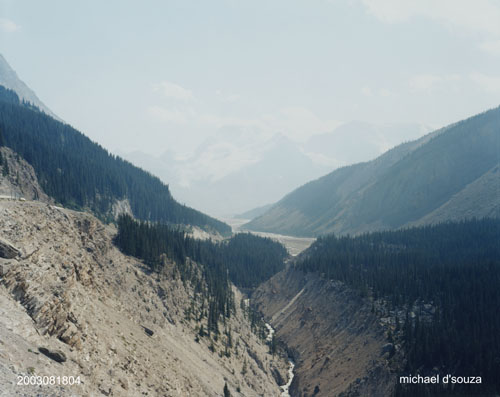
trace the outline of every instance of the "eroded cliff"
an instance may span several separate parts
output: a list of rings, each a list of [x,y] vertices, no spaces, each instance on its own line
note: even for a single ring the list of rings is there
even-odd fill
[[[293,396],[385,396],[390,395],[396,380],[389,361],[393,354],[394,347],[388,343],[386,329],[381,325],[380,320],[372,311],[372,307],[369,301],[339,282],[325,280],[314,274],[301,272],[289,267],[260,286],[252,295],[252,301],[276,330],[277,337],[286,344],[296,363],[294,380],[289,393]]]

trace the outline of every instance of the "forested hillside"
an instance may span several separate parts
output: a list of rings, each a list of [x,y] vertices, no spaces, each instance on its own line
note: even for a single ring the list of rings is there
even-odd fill
[[[249,234],[237,234],[227,241],[216,243],[209,240],[199,240],[188,237],[183,232],[162,224],[153,224],[146,222],[139,222],[126,215],[121,215],[118,221],[119,230],[114,243],[125,253],[142,259],[154,270],[159,271],[166,263],[167,259],[175,263],[183,280],[191,282],[194,286],[196,292],[200,293],[208,308],[208,330],[217,332],[219,319],[230,316],[234,306],[229,280],[239,287],[253,288],[284,268],[283,260],[287,255],[286,249],[280,244],[269,239]],[[190,260],[202,266],[202,278],[198,273]]]
[[[21,103],[15,93],[0,86],[0,128],[5,144],[17,153],[33,166],[42,187],[47,194],[63,205],[75,209],[88,208],[103,219],[110,219],[112,206],[117,200],[128,199],[134,216],[140,219],[170,223],[195,225],[227,235],[231,230],[229,226],[200,212],[180,204],[171,196],[169,188],[156,177],[113,155],[70,126],[55,120],[28,104]]]
[[[500,382],[498,378],[500,371],[500,340],[498,332],[500,328],[500,220],[486,219],[443,224],[396,231],[379,232],[353,237],[337,237],[333,235],[318,239],[294,264],[298,269],[308,272],[316,272],[326,279],[340,280],[374,301],[374,309],[382,302],[391,309],[392,332],[389,336],[389,342],[402,343],[406,353],[407,361],[403,374],[433,375],[437,373],[458,376],[480,376],[483,384],[470,386],[454,385],[455,392],[488,394],[500,392]],[[399,386],[397,394],[421,396],[428,392],[445,393],[442,384],[433,386],[419,385]]]
[[[397,228],[421,223],[430,224],[447,220],[457,220],[475,217],[500,217],[500,202],[498,198],[498,187],[500,183],[500,173],[495,171],[500,163],[500,108],[496,108],[432,133],[416,141],[403,144],[389,151],[375,160],[342,168],[297,189],[286,196],[265,213],[244,226],[251,230],[306,236],[316,236],[334,232],[344,234]]]

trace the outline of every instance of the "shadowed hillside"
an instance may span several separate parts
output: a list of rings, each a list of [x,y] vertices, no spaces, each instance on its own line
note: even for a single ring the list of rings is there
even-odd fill
[[[58,202],[67,207],[77,209],[89,209],[103,219],[110,219],[113,215],[113,207],[119,201],[128,200],[133,214],[139,219],[179,224],[195,225],[227,235],[231,230],[229,226],[200,212],[180,204],[172,196],[168,187],[156,177],[111,154],[75,129],[48,116],[32,106],[21,103],[15,93],[0,86],[0,128],[5,146],[9,147],[32,165],[44,191]]]
[[[500,217],[500,207],[498,198],[499,174],[496,170],[500,161],[500,108],[496,108],[432,133],[416,141],[400,145],[374,160],[340,169],[309,183],[290,193],[264,214],[248,223],[246,229],[304,236],[315,236],[332,232],[339,233],[357,233],[374,230],[399,228],[406,225],[483,216]]]

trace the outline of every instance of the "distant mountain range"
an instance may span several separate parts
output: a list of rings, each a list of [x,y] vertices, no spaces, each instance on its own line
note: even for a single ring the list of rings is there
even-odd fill
[[[372,159],[399,143],[417,138],[429,131],[426,127],[416,124],[392,124],[378,125],[356,122],[349,122],[329,133],[315,135],[305,142],[297,142],[280,133],[270,136],[258,131],[229,126],[223,128],[214,136],[207,138],[191,155],[181,157],[170,151],[158,157],[154,157],[141,152],[121,153],[125,158],[159,176],[168,183],[174,195],[187,204],[212,214],[225,217],[241,214],[253,208],[276,202],[288,192],[305,183],[328,173],[341,166]]]
[[[335,159],[340,165],[349,165],[374,159],[375,158],[386,151],[403,142],[419,138],[429,132],[431,129],[423,125],[414,123],[393,123],[377,124],[355,121],[353,121],[337,127],[333,132],[314,135],[305,143],[304,148],[307,152],[319,154],[328,158]]]
[[[302,236],[316,236],[333,232],[339,234],[354,234],[376,230],[387,229],[475,217],[500,217],[500,108],[496,108],[431,133],[417,140],[400,145],[372,161],[341,168],[323,177],[308,183],[288,194],[263,214],[243,227],[251,230]]]

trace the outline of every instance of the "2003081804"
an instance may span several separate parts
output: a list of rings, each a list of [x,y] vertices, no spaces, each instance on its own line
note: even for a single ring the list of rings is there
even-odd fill
[[[31,375],[27,376],[19,375],[17,377],[17,385],[21,386],[26,385],[31,385],[35,386],[40,385],[63,385],[68,386],[81,384],[81,376],[41,376]]]

